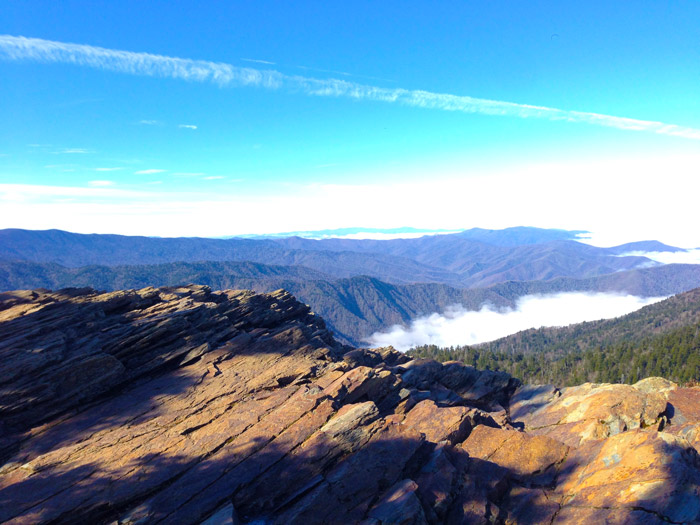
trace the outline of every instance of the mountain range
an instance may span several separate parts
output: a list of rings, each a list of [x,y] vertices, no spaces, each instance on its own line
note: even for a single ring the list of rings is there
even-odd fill
[[[318,240],[295,237],[276,239],[245,239],[163,238],[76,234],[57,230],[33,231],[10,229],[0,231],[0,259],[56,263],[69,267],[96,265],[108,266],[210,261],[242,261],[289,266],[304,266],[338,278],[367,275],[392,283],[436,282],[461,287],[476,287],[511,280],[539,280],[561,277],[583,278],[635,268],[653,261],[639,256],[621,256],[613,249],[593,247],[573,240],[565,240],[560,230],[542,230],[531,228],[481,230],[452,234],[426,236],[414,239],[375,240],[329,239]]]
[[[360,346],[372,333],[457,304],[475,310],[487,302],[497,307],[511,306],[522,295],[579,291],[627,293],[646,297],[671,295],[700,286],[700,265],[660,265],[643,256],[623,256],[631,252],[682,250],[650,240],[608,248],[594,247],[574,240],[584,232],[520,227],[502,230],[473,229],[458,233],[389,240],[333,238],[313,239],[299,237],[243,239],[163,238],[76,234],[57,230],[33,231],[12,229],[0,230],[0,290],[78,287],[88,286],[103,290],[198,283],[217,289],[242,288],[268,292],[284,287],[323,316],[340,341]]]

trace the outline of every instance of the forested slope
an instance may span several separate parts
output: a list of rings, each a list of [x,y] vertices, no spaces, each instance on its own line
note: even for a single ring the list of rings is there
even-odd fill
[[[615,319],[570,325],[566,327],[529,330],[488,343],[471,347],[465,346],[442,348],[432,345],[422,346],[409,351],[415,356],[435,358],[440,361],[459,360],[478,367],[505,371],[526,382],[568,385],[592,382],[634,383],[646,377],[661,376],[683,384],[692,384],[700,381],[700,289],[696,289]]]
[[[66,267],[53,263],[14,262],[0,261],[0,290],[47,288],[54,290],[69,287],[90,287],[109,291],[150,286],[174,286],[192,283],[207,285],[214,289],[253,289],[260,292],[270,292],[284,287],[324,317],[339,339],[360,346],[373,333],[397,324],[407,324],[418,316],[444,311],[449,306],[458,304],[467,309],[478,309],[487,302],[496,307],[513,306],[520,296],[532,294],[547,294],[573,291],[630,293],[642,296],[665,296],[700,286],[700,265],[669,265],[623,272],[587,279],[558,278],[550,281],[504,282],[485,288],[458,288],[438,283],[392,284],[373,277],[362,276],[340,279],[303,266],[285,266],[236,261],[180,262],[149,265]]]

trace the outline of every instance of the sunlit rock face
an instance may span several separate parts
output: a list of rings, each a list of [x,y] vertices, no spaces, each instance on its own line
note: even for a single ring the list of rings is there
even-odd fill
[[[524,385],[503,373],[480,371],[457,362],[413,361],[392,349],[358,350],[337,344],[320,318],[286,292],[214,291],[193,285],[179,288],[151,288],[102,294],[89,289],[0,293],[0,522],[21,523],[358,523],[694,523],[700,521],[700,389],[683,388],[657,377],[632,385],[584,385],[564,389]]]

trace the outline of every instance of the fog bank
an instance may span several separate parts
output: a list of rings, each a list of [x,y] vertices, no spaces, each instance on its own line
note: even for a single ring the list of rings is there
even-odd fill
[[[468,311],[459,305],[452,306],[442,313],[435,313],[413,320],[409,327],[395,325],[385,332],[376,332],[366,341],[373,346],[384,346],[391,345],[403,352],[416,345],[433,344],[440,346],[469,345],[494,340],[530,328],[538,328],[544,326],[563,326],[585,321],[590,321],[621,316],[664,298],[660,297],[651,298],[607,293],[591,293],[575,292],[544,295],[528,295],[518,299],[515,308],[499,309],[487,304],[477,311]]]
[[[654,252],[636,251],[623,254],[620,256],[644,256],[658,263],[665,264],[700,264],[700,249],[692,249],[674,252]]]

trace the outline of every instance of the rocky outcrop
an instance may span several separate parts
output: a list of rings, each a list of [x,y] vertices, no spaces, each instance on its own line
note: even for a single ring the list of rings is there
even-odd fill
[[[700,389],[682,388],[656,377],[631,385],[585,385],[560,390],[550,386],[523,386],[504,373],[477,370],[457,362],[413,361],[392,349],[350,349],[335,342],[323,322],[284,290],[265,295],[246,291],[214,292],[200,285],[101,294],[89,289],[0,293],[0,522],[17,523],[287,523],[435,524],[442,523],[692,523],[700,521],[700,462],[697,449],[700,418]]]

